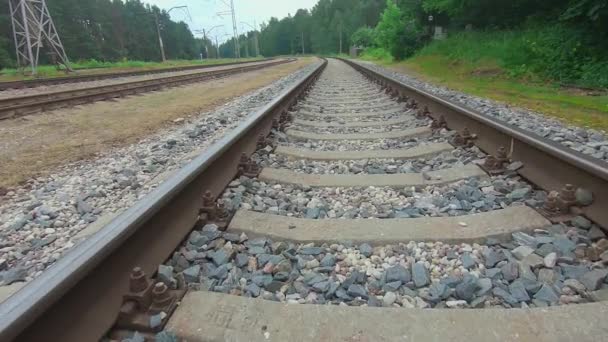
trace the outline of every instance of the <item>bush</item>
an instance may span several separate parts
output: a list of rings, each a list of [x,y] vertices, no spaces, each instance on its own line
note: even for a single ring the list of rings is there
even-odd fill
[[[393,58],[391,54],[386,50],[382,48],[369,48],[364,51],[360,57],[362,59],[367,60],[380,61],[389,62],[393,61]]]
[[[355,31],[351,37],[351,41],[355,46],[360,47],[369,47],[374,46],[375,42],[375,38],[374,29],[367,27],[362,27]]]
[[[608,87],[608,62],[602,50],[597,50],[587,40],[587,36],[581,31],[566,26],[554,25],[543,27],[529,27],[521,30],[499,31],[465,32],[452,35],[447,39],[439,41],[434,41],[419,51],[418,55],[439,55],[446,56],[452,60],[474,64],[483,60],[493,60],[507,73],[514,77],[521,77],[534,76],[563,83],[589,87]]]
[[[412,13],[402,10],[391,0],[387,0],[387,6],[381,17],[380,21],[375,29],[376,42],[378,46],[390,52],[395,59],[400,60],[410,56],[421,46],[423,34],[422,30]]]

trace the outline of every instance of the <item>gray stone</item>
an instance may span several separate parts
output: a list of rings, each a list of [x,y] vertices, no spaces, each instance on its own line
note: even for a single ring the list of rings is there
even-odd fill
[[[585,206],[592,204],[593,200],[593,193],[590,191],[586,189],[582,188],[578,188],[575,192],[575,196],[578,204]]]
[[[281,289],[285,284],[286,283],[276,280],[274,280],[269,283],[269,284],[265,286],[265,289],[270,292],[275,293],[281,290]]]
[[[586,266],[580,265],[572,265],[560,264],[561,271],[565,278],[578,279],[579,281],[581,277],[589,271],[589,270]]]
[[[305,218],[310,219],[318,219],[320,215],[320,208],[307,208],[305,215]]]
[[[483,253],[484,259],[484,263],[487,268],[491,268],[493,267],[499,262],[506,259],[505,254],[501,251],[497,251],[492,248],[487,248]]]
[[[367,290],[361,285],[357,284],[353,284],[348,287],[347,294],[352,297],[359,297],[364,299],[368,299],[368,295]]]
[[[326,254],[323,258],[320,263],[320,266],[325,267],[331,267],[335,266],[336,262],[336,256],[332,254]]]
[[[240,241],[240,235],[238,234],[232,233],[228,233],[224,232],[222,236],[225,240],[235,243],[241,242]]]
[[[446,285],[441,283],[435,283],[430,286],[429,291],[430,295],[437,300],[443,300],[448,298],[451,292],[450,288]]]
[[[154,329],[162,325],[163,320],[166,316],[166,313],[162,312],[161,313],[154,315],[150,316],[149,321],[149,327],[153,329]],[[145,341],[145,339],[142,339],[142,341]]]
[[[555,253],[550,253],[544,257],[544,266],[550,268],[551,268],[555,267],[557,260],[557,254]]]
[[[582,284],[590,291],[594,291],[600,288],[601,284],[603,283],[606,278],[608,274],[608,269],[596,269],[586,273],[579,279]]]
[[[489,269],[486,269],[485,273],[486,277],[490,278],[491,279],[497,279],[502,277],[502,272],[500,268],[493,268]],[[517,278],[517,276],[514,278],[513,279]]]
[[[462,266],[467,269],[469,269],[473,268],[476,264],[475,260],[473,258],[470,254],[470,253],[467,252],[463,254],[461,259],[462,261]]]
[[[591,221],[584,217],[579,215],[579,216],[574,217],[571,221],[572,225],[574,225],[574,226],[585,230],[589,230],[590,229],[592,224]]]
[[[491,279],[487,278],[482,278],[477,281],[477,283],[479,288],[475,294],[475,296],[484,296],[490,292],[492,288],[493,285]]]
[[[516,189],[507,195],[507,198],[509,198],[513,200],[520,200],[526,197],[526,196],[530,191],[531,189],[527,187],[523,188]]]
[[[173,270],[174,270],[172,266],[160,265],[158,266],[157,275],[157,279],[161,282],[162,282],[170,288],[171,288],[176,284],[176,280],[173,277]]]
[[[404,267],[400,265],[396,265],[387,269],[385,273],[385,282],[390,283],[398,281],[402,284],[405,284],[411,281],[411,276],[409,271]]]
[[[575,279],[568,279],[564,281],[563,285],[568,287],[574,290],[579,294],[581,294],[581,295],[586,293],[587,289],[584,284],[583,284],[579,281]]]
[[[312,288],[315,292],[324,293],[328,291],[330,287],[330,282],[328,281],[320,281],[322,282],[315,283],[312,287]]]
[[[474,298],[476,293],[480,288],[478,282],[476,278],[471,276],[466,276],[461,283],[456,286],[455,293],[458,298],[470,302]]]
[[[304,277],[304,281],[307,285],[312,286],[317,283],[325,281],[329,280],[328,279],[328,277],[324,275],[319,273],[311,272],[312,273],[307,273]]]
[[[0,273],[0,282],[2,282],[4,286],[10,285],[17,282],[23,282],[26,280],[27,274],[27,269],[20,267],[15,267]]]
[[[428,271],[424,265],[420,263],[415,263],[412,267],[412,276],[414,283],[417,288],[423,287],[429,284],[430,282]]]
[[[520,246],[519,246],[511,251],[511,252],[516,259],[521,260],[525,258],[527,256],[533,253],[534,253],[534,249],[528,246],[524,245]]]
[[[178,342],[178,337],[173,333],[169,331],[163,331],[155,335],[155,341],[158,342]]]
[[[353,299],[352,297],[348,295],[346,290],[342,288],[338,288],[335,293],[335,296],[339,299],[346,301],[350,301]]]
[[[300,254],[305,255],[318,255],[324,252],[324,248],[318,247],[304,247],[299,250],[299,252]]]
[[[241,268],[248,265],[249,260],[249,256],[246,254],[240,253],[236,255],[235,260],[235,265],[240,268]]]
[[[225,265],[222,265],[213,270],[209,273],[209,277],[215,279],[221,280],[225,279],[228,275],[228,269],[227,264],[223,264]]]
[[[517,232],[512,234],[512,237],[514,241],[521,245],[525,245],[535,249],[538,245],[538,241],[532,236],[523,232]]]
[[[229,253],[226,249],[222,248],[220,248],[220,249],[214,252],[211,257],[213,261],[216,266],[220,266],[225,264],[229,262],[231,258],[231,253]]]
[[[526,302],[530,300],[530,298],[524,285],[522,281],[521,280],[517,280],[515,281],[509,285],[509,293],[510,291],[512,297],[518,302]]]
[[[554,241],[553,244],[562,254],[568,254],[574,250],[576,246],[576,244],[565,236],[566,235],[560,235],[562,236],[557,236]]]
[[[122,342],[145,342],[145,337],[137,332],[136,332],[129,338],[123,339]],[[152,321],[150,321],[150,325],[152,325]]]
[[[78,199],[76,205],[77,212],[81,215],[84,215],[93,211],[93,209],[88,203],[81,199]]]
[[[269,285],[273,280],[273,278],[271,275],[267,275],[263,274],[265,275],[256,275],[251,278],[252,282],[256,285],[261,287],[265,287]]]
[[[25,218],[18,218],[9,228],[9,229],[17,231],[23,228],[28,222],[29,221]]]
[[[402,286],[402,282],[400,281],[396,281],[387,283],[382,287],[385,292],[389,292],[390,291],[394,292],[398,291],[401,286]]]
[[[558,276],[556,272],[553,270],[544,268],[539,271],[538,276],[538,281],[539,281],[546,284],[553,285],[558,280]]]
[[[482,308],[485,304],[486,299],[487,301],[487,296],[480,296],[482,297],[475,298],[475,299],[471,301],[470,306],[472,308]]]
[[[551,304],[556,303],[559,301],[559,297],[558,293],[554,290],[552,286],[545,284],[541,286],[541,288],[534,296],[535,299]]]
[[[587,235],[590,240],[595,241],[604,238],[606,238],[606,234],[598,227],[594,225],[593,225],[591,229],[589,231]]]
[[[190,235],[188,242],[194,246],[199,247],[209,243],[210,239],[206,236],[202,235],[197,231],[193,231]]]
[[[186,281],[190,283],[198,282],[199,280],[200,269],[200,265],[195,265],[186,269],[182,272]]]
[[[524,258],[521,262],[529,266],[534,269],[538,268],[544,265],[544,259],[540,256],[536,254],[532,253]]]
[[[506,264],[501,267],[501,270],[504,280],[508,281],[512,281],[518,278],[519,276],[519,265],[515,262],[507,262]]]
[[[372,246],[366,243],[364,243],[360,245],[359,248],[360,253],[366,257],[370,257],[372,255],[373,251],[373,250]]]
[[[517,304],[518,302],[510,293],[503,289],[499,287],[495,287],[494,289],[493,287],[492,293],[495,297],[499,298],[505,302],[512,305]]]
[[[532,281],[536,281],[537,279],[536,275],[528,264],[524,263],[520,263],[518,271],[519,271],[519,278],[531,280]]]
[[[552,244],[551,243],[547,243],[542,245],[534,251],[536,252],[535,253],[543,257],[551,253],[554,253],[559,250]]]
[[[260,286],[259,286],[252,282],[253,283],[249,283],[245,288],[246,293],[247,293],[253,297],[258,297],[260,294],[261,290]]]
[[[383,305],[387,307],[392,306],[395,302],[397,298],[396,294],[393,292],[387,292],[383,297]]]

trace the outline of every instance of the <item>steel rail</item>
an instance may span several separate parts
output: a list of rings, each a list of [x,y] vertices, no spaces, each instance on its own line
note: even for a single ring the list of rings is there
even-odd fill
[[[111,73],[104,73],[89,75],[80,75],[76,76],[26,80],[16,81],[0,82],[0,91],[11,89],[19,89],[70,83],[76,83],[100,80],[123,77],[136,76],[161,73],[183,71],[202,69],[225,66],[236,65],[269,61],[276,58],[269,58],[255,61],[248,61],[224,63],[201,65],[197,65],[145,70],[131,71],[127,71]]]
[[[200,81],[208,79],[223,77],[238,73],[261,69],[294,61],[296,59],[286,59],[227,69],[183,75],[177,75],[146,80],[79,89],[9,98],[0,99],[0,119],[4,119],[31,114],[43,111],[83,104],[151,91]]]
[[[50,339],[60,341],[96,341],[111,327],[121,306],[121,296],[128,291],[128,278],[133,267],[139,266],[149,275],[154,273],[158,265],[168,258],[177,246],[189,233],[196,222],[204,191],[209,189],[216,198],[236,175],[241,153],[252,154],[255,150],[259,136],[268,134],[275,119],[288,110],[317,78],[326,65],[324,61],[266,105],[251,114],[238,126],[173,175],[156,189],[96,233],[72,249],[39,277],[30,282],[0,305],[0,341],[42,341]]]
[[[464,106],[409,85],[391,76],[383,74],[364,65],[347,59],[340,59],[360,72],[405,97],[413,99],[421,106],[427,106],[432,116],[436,119],[443,115],[449,128],[458,131],[468,128],[472,133],[477,134],[476,145],[486,153],[495,154],[499,147],[505,147],[513,160],[521,161],[525,165],[517,172],[541,188],[547,190],[560,190],[566,183],[592,190],[594,197],[593,205],[582,208],[583,213],[605,229],[608,229],[608,169],[608,163],[591,157],[498,119],[487,116]]]

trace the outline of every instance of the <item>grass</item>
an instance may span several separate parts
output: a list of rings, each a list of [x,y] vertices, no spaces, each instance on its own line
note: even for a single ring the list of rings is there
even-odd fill
[[[424,53],[413,57],[405,61],[397,62],[387,58],[379,59],[364,53],[363,59],[370,60],[395,71],[410,74],[423,80],[469,94],[499,101],[515,106],[529,109],[577,126],[597,129],[608,131],[608,92],[602,90],[590,91],[574,88],[568,88],[560,87],[557,83],[542,80],[534,75],[516,76],[509,74],[496,58],[478,58],[473,61],[455,58],[439,53]]]
[[[235,62],[253,61],[261,58],[244,58],[242,59],[216,59],[194,60],[171,60],[164,62],[123,61],[119,62],[101,62],[94,60],[76,62],[71,64],[72,68],[79,74],[94,74],[125,71],[148,70],[196,65],[211,65]],[[0,81],[11,81],[33,79],[31,75],[25,75],[16,69],[2,69],[0,72]],[[38,78],[45,78],[62,77],[66,76],[65,70],[57,70],[55,66],[47,65],[43,65],[38,68]]]
[[[213,80],[115,100],[97,102],[92,104],[37,114],[15,119],[4,120],[0,126],[0,188],[10,188],[16,186],[33,177],[44,176],[62,166],[75,161],[91,158],[112,148],[128,145],[159,132],[179,118],[187,119],[203,111],[208,111],[225,103],[229,100],[265,86],[280,78],[290,74],[312,62],[313,58],[304,58],[296,62],[279,65],[260,70],[234,75],[224,79]]]

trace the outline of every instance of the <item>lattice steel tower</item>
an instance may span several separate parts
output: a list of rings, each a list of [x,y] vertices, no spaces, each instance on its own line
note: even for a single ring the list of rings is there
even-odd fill
[[[31,67],[33,75],[37,73],[38,62],[41,48],[46,46],[53,62],[63,64],[67,70],[71,70],[69,61],[46,4],[46,0],[9,0],[9,5],[11,16],[13,30],[14,42],[16,47],[17,61],[20,68],[24,68]]]

